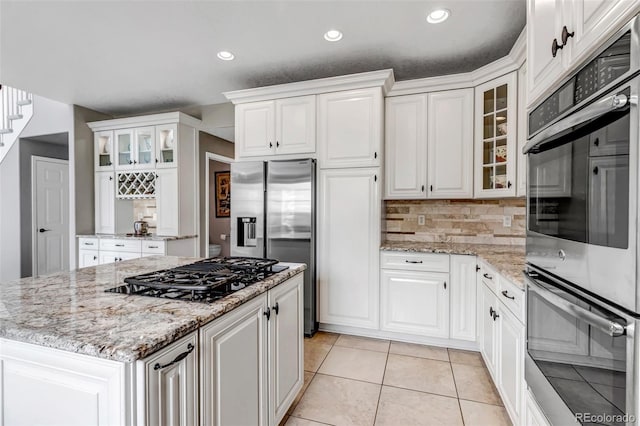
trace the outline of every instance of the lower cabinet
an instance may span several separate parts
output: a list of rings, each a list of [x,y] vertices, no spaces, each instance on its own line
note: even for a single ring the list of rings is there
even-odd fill
[[[79,249],[79,257],[78,266],[79,268],[91,266],[95,266],[100,264],[99,251],[97,250],[85,250]]]
[[[196,255],[195,238],[175,239],[162,240],[160,239],[142,239],[130,238],[124,239],[104,238],[92,237],[94,238],[79,237],[78,263],[78,267],[81,268],[100,264],[111,263],[143,257],[157,255],[192,256]]]
[[[524,425],[529,426],[549,426],[550,424],[536,402],[528,391],[525,391],[525,414]]]
[[[303,385],[303,274],[299,275],[280,285],[212,323],[201,328],[200,333],[201,361],[201,425],[277,425]]]
[[[498,331],[496,321],[497,310],[499,302],[494,293],[485,285],[482,284],[478,290],[480,299],[478,316],[479,318],[478,323],[480,327],[479,334],[479,346],[487,367],[493,376],[497,378],[497,373],[496,369],[497,359]]]

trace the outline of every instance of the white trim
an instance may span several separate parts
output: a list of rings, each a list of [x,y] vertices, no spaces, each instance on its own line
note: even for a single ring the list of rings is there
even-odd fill
[[[256,88],[225,92],[223,94],[227,99],[235,104],[245,103],[307,95],[326,93],[339,91],[378,87],[383,87],[383,95],[389,92],[395,81],[392,69],[383,70],[325,78]]]
[[[210,243],[209,238],[210,207],[209,189],[209,172],[210,174],[209,165],[209,161],[216,161],[228,164],[232,164],[234,162],[234,158],[228,157],[213,153],[209,152],[205,152],[205,217],[206,215],[204,236],[206,239],[207,243],[205,246],[205,252],[202,257],[208,257],[208,247]],[[201,241],[198,242],[199,247],[201,247]]]
[[[202,121],[181,112],[170,112],[165,113],[140,116],[116,119],[110,119],[86,123],[94,132],[106,130],[114,130],[134,127],[149,126],[165,124],[182,123],[200,130],[204,130],[202,127]]]
[[[31,155],[31,222],[32,246],[32,276],[36,277],[37,271],[38,258],[37,249],[37,234],[34,226],[37,222],[36,207],[36,187],[37,179],[36,162],[46,162],[66,165],[69,172],[69,160],[65,160],[47,157]],[[70,210],[67,219],[68,222],[67,227],[67,237],[71,236],[70,229]],[[70,187],[66,187],[67,191],[69,191]],[[71,180],[71,176],[69,176],[69,181]]]

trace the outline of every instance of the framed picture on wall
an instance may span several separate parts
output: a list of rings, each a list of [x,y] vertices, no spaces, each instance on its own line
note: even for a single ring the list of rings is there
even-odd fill
[[[230,217],[230,171],[224,171],[222,172],[215,172],[215,214],[217,218],[223,218]]]

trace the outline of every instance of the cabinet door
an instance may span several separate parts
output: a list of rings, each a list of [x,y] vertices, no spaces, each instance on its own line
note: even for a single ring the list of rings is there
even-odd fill
[[[267,355],[266,350],[267,329],[265,312],[267,304],[267,294],[260,296],[200,329],[201,379],[200,405],[201,409],[201,425],[268,425],[267,403]]]
[[[151,168],[155,167],[155,127],[143,127],[135,129],[134,135],[135,139],[135,150],[134,165],[138,168]]]
[[[135,151],[134,138],[134,129],[124,129],[122,130],[116,130],[114,133],[116,153],[116,168],[121,169],[132,169],[134,166]]]
[[[321,168],[351,167],[362,167],[379,166],[382,146],[383,109],[382,104],[382,88],[377,88],[330,93],[318,96],[318,120],[319,162]]]
[[[379,192],[379,168],[363,168],[361,169],[345,169],[321,170],[320,175],[319,201],[320,211],[318,222],[318,276],[320,299],[320,322],[324,323],[378,329],[378,276],[381,202]]]
[[[496,369],[497,363],[497,328],[494,317],[494,313],[498,314],[496,311],[499,303],[496,297],[487,286],[483,284],[479,284],[478,295],[480,299],[479,307],[480,307],[478,324],[480,328],[479,338],[480,348],[486,364],[494,379],[498,378]]]
[[[173,168],[171,169],[158,169],[156,172],[156,198],[157,220],[157,234],[167,236],[175,236],[179,235],[179,215],[178,190],[178,176],[177,169]]]
[[[316,99],[315,95],[276,100],[275,103],[275,114],[276,154],[291,154],[314,153],[316,148]]]
[[[567,21],[563,10],[565,1],[573,4],[573,0],[527,0],[527,31],[528,101],[530,105],[540,99],[547,89],[559,79],[569,61],[571,42],[561,50],[558,50],[556,56],[552,56],[552,43],[555,38],[558,44],[562,45],[561,35],[564,24],[570,27],[571,23]]]
[[[95,250],[79,250],[78,268],[82,268],[90,266],[95,266],[99,264],[99,252]]]
[[[177,147],[178,141],[178,135],[177,124],[168,124],[168,125],[155,126],[156,153],[155,151],[156,161],[156,168],[177,167],[178,159],[178,151]]]
[[[117,252],[109,251],[100,251],[99,254],[99,263],[100,265],[104,264],[113,263],[119,261],[119,255],[121,255]]]
[[[449,274],[441,273],[390,270],[382,269],[381,274],[381,326],[382,330],[434,337],[449,338]]]
[[[428,151],[427,155],[428,163],[428,198],[473,198],[473,192],[473,89],[460,89],[429,94],[428,101]]]
[[[251,103],[236,105],[235,113],[236,157],[245,157],[270,155],[275,152],[275,102],[273,101]]]
[[[526,86],[527,67],[525,62],[518,71],[517,110],[517,150],[516,154],[518,159],[517,164],[517,196],[522,197],[526,196],[527,180],[527,156],[523,153],[523,149],[527,141],[527,125],[528,121],[526,95],[527,97]]]
[[[194,332],[149,357],[139,362],[143,369],[146,380],[146,425],[166,425],[185,426],[197,424],[198,415],[198,370],[197,366],[198,350],[197,332]],[[180,357],[184,357],[177,362],[172,362]]]
[[[475,89],[476,106],[475,163],[475,198],[490,198],[510,196],[516,196],[516,172],[517,158],[516,151],[517,145],[516,140],[517,128],[516,117],[517,105],[516,101],[517,81],[517,74],[514,72],[479,86]]]
[[[95,229],[96,233],[115,234],[115,193],[114,172],[97,172],[95,175]]]
[[[114,169],[113,159],[114,153],[114,131],[103,131],[94,133],[94,139],[95,171],[113,171]]]
[[[450,261],[451,265],[450,270],[450,279],[451,283],[450,298],[450,338],[471,341],[476,341],[476,268],[477,262],[475,256],[459,255],[450,255]]]
[[[385,133],[385,199],[418,199],[426,197],[427,161],[427,94],[415,95],[386,98],[385,118],[386,122]]]
[[[303,292],[303,274],[299,274],[288,281],[277,286],[269,291],[269,305],[271,309],[271,316],[269,322],[269,384],[270,388],[269,395],[270,402],[269,404],[270,424],[275,425],[280,423],[304,383],[303,368],[303,360],[304,352],[303,348],[304,326],[303,313],[304,309]]]
[[[576,64],[584,60],[597,47],[611,36],[614,31],[629,20],[638,9],[638,2],[633,0],[573,0],[567,3],[565,15],[571,15],[571,26],[568,28],[569,32],[574,32],[574,36],[567,41],[571,46],[571,63]]]
[[[500,385],[505,406],[515,424],[519,424],[522,408],[522,398],[524,374],[524,351],[525,347],[524,338],[524,327],[508,310],[504,308],[500,310],[498,323],[500,328],[500,336],[499,340],[500,344],[500,360],[499,364],[500,368]]]
[[[533,398],[528,391],[525,391],[525,420],[524,425],[531,426],[549,426],[550,424]]]

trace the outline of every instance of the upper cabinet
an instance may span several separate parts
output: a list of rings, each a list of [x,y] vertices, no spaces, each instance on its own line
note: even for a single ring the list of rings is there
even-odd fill
[[[135,142],[134,165],[138,168],[151,168],[155,167],[155,128],[151,125],[150,127],[136,128],[134,133],[135,137]]]
[[[345,91],[323,94],[318,96],[318,120],[319,162],[320,168],[375,167],[381,165],[383,114],[383,97],[382,88],[375,88]]]
[[[103,131],[94,133],[94,142],[95,164],[94,162],[95,171],[114,171],[114,131]]]
[[[305,96],[258,102],[245,103],[236,106],[236,158],[255,157],[285,154],[315,153],[316,129],[316,99],[315,95]]]
[[[528,104],[537,103],[557,83],[590,55],[617,30],[628,21],[640,10],[639,2],[632,0],[527,0],[527,28]]]
[[[476,109],[475,144],[475,198],[492,198],[516,196],[516,187],[515,183],[517,159],[516,150],[516,109],[517,72],[513,72],[502,77],[498,78],[476,87],[475,98]]]
[[[473,198],[473,89],[461,89],[433,93],[393,97],[386,100],[386,135],[385,158],[386,170],[385,199],[459,198]]]
[[[156,147],[155,156],[156,167],[161,168],[172,168],[177,166],[178,160],[177,138],[178,132],[178,124],[166,124],[157,126],[155,128]]]
[[[518,93],[517,104],[518,108],[517,113],[517,174],[517,187],[516,196],[521,197],[526,196],[527,178],[527,156],[522,152],[527,141],[527,103],[526,82],[527,70],[525,62],[518,71]]]

